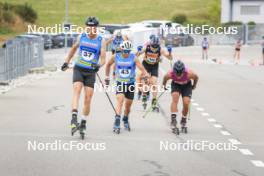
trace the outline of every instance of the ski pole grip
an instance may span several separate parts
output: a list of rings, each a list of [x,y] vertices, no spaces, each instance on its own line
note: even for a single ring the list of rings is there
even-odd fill
[[[143,47],[144,46],[138,46],[137,49],[138,52],[141,52]]]
[[[171,46],[167,46],[167,49],[170,54],[172,51],[172,47]]]

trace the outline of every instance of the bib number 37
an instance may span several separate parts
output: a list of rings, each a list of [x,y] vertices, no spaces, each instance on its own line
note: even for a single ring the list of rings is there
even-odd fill
[[[89,61],[94,59],[94,53],[87,51],[82,51],[82,56],[84,60]]]

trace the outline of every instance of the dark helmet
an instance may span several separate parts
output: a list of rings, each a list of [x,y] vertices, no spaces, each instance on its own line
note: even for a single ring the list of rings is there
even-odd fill
[[[155,37],[155,35],[153,34],[151,34],[149,37],[150,40],[153,40],[151,39]]]
[[[98,26],[99,24],[99,20],[95,17],[92,16],[88,17],[85,23],[87,26]]]
[[[153,36],[150,41],[150,43],[151,47],[156,48],[158,48],[160,44],[160,41],[158,37],[157,36]]]
[[[185,66],[183,62],[179,60],[178,61],[174,63],[173,67],[173,71],[176,75],[180,75],[184,72],[185,68]]]

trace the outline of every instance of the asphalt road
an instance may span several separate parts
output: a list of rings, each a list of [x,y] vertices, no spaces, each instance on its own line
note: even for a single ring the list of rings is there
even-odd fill
[[[188,60],[186,65],[199,74],[200,78],[198,86],[193,95],[190,117],[191,121],[188,121],[189,133],[178,136],[171,133],[169,126],[169,104],[171,100],[169,93],[165,93],[159,101],[162,113],[151,113],[145,118],[141,118],[144,113],[140,101],[135,100],[130,117],[132,132],[123,131],[118,135],[112,132],[114,113],[104,93],[95,91],[92,104],[92,111],[87,123],[87,135],[84,141],[80,140],[78,134],[71,136],[69,126],[71,116],[70,111],[72,92],[71,78],[72,74],[71,70],[58,73],[51,77],[33,82],[12,90],[0,96],[0,149],[1,153],[0,162],[1,175],[12,176],[82,175],[87,176],[199,176],[263,176],[264,172],[263,162],[264,158],[264,120],[263,116],[264,112],[264,93],[264,68],[260,67],[225,65],[221,65],[199,62],[192,62]],[[226,151],[212,150],[174,150],[173,146],[186,143],[191,141],[198,142],[207,141],[214,144],[221,143],[229,144],[231,140],[237,146],[237,150]],[[93,150],[41,150],[36,151],[28,150],[29,141],[39,143],[52,143],[56,142],[67,143],[74,141],[80,144],[89,144]],[[169,67],[169,62],[163,61],[160,72],[161,76]],[[167,143],[171,145],[168,151],[161,147],[161,143]],[[115,103],[113,93],[111,97]],[[102,69],[100,75],[104,74]]]

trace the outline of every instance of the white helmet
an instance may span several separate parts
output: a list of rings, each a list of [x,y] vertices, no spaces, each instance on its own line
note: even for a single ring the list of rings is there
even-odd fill
[[[133,47],[131,42],[128,40],[124,40],[126,41],[123,41],[120,45],[121,50],[132,50]]]
[[[117,38],[118,37],[121,37],[122,35],[121,31],[119,29],[116,33]]]

